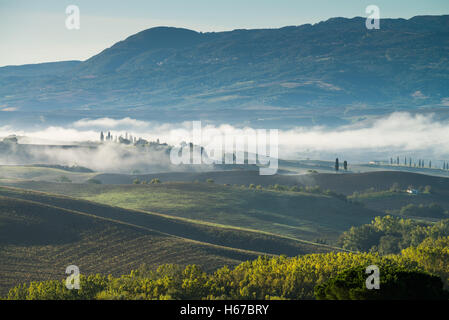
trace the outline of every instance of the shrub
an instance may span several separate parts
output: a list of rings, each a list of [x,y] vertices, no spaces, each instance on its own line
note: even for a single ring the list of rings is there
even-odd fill
[[[71,183],[72,181],[66,176],[60,176],[58,179],[59,182],[64,183]]]
[[[318,300],[420,300],[447,300],[449,296],[448,292],[443,289],[443,284],[440,278],[418,270],[408,270],[401,267],[390,265],[379,266],[380,272],[379,278],[380,282],[380,289],[367,289],[366,284],[367,276],[365,266],[359,266],[351,268],[334,277],[322,284],[315,287],[315,295]]]
[[[87,183],[92,184],[101,184],[103,183],[99,180],[95,179],[91,179],[87,180]]]

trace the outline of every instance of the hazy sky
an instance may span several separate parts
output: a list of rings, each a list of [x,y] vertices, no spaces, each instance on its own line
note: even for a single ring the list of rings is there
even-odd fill
[[[0,66],[66,60],[84,60],[128,36],[145,29],[159,25],[182,27],[204,32],[230,30],[242,28],[275,28],[290,25],[300,25],[306,23],[315,23],[335,16],[344,17],[365,16],[365,8],[372,3],[380,8],[381,18],[392,17],[409,18],[416,15],[432,15],[449,14],[449,0],[369,0],[314,0],[310,1],[292,0],[131,0],[124,1],[112,0],[0,0]],[[68,5],[76,5],[80,8],[81,26],[80,30],[67,30],[65,25],[66,15],[65,10]]]

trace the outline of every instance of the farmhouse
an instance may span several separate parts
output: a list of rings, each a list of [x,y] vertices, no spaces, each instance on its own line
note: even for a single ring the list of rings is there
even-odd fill
[[[417,189],[409,188],[405,191],[410,194],[417,195],[419,192]]]

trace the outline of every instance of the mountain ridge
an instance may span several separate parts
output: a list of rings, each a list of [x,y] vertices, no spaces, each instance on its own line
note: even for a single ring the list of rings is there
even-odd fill
[[[413,110],[423,105],[442,106],[449,97],[449,15],[436,16],[418,16],[407,19],[381,19],[380,30],[366,30],[364,18],[333,18],[311,25],[291,26],[275,29],[237,29],[232,31],[203,33],[181,28],[159,27],[144,30],[117,43],[83,62],[72,63],[72,67],[61,67],[61,72],[46,71],[44,66],[34,73],[29,72],[20,77],[12,74],[11,67],[0,68],[0,104],[28,111],[60,110],[62,102],[65,110],[91,110],[96,115],[118,116],[131,108],[139,112],[143,118],[149,118],[156,111],[172,117],[190,111],[209,119],[218,112],[223,120],[234,117],[251,120],[278,117],[280,122],[296,116],[321,117],[324,110],[333,120],[354,117],[388,113],[394,105],[396,110]],[[264,107],[291,109],[282,113],[256,109]],[[26,85],[28,92],[21,90]]]

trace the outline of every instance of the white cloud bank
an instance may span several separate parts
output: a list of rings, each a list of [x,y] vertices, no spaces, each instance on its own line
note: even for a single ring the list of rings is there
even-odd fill
[[[348,159],[366,161],[374,158],[381,159],[388,159],[392,156],[405,154],[414,157],[425,157],[436,160],[443,159],[449,159],[449,120],[441,121],[430,115],[414,115],[407,113],[394,113],[386,117],[335,128],[321,127],[299,127],[288,130],[279,130],[279,157],[289,159],[311,157],[320,157],[330,159],[335,155],[339,155]],[[129,118],[120,119],[102,118],[100,119],[82,119],[65,128],[53,126],[34,131],[16,130],[10,127],[0,127],[0,137],[12,134],[28,137],[28,142],[41,143],[49,142],[68,143],[75,141],[99,141],[99,131],[110,131],[114,135],[124,135],[126,131],[134,136],[154,141],[158,139],[163,142],[176,145],[183,141],[189,141],[189,137],[185,133],[190,132],[192,123],[164,124],[148,122]],[[227,134],[236,136],[241,135],[245,128],[239,128],[226,124],[215,126],[202,124],[204,128],[213,128]]]
[[[345,126],[335,129],[329,130],[323,127],[307,128],[298,128],[284,132],[282,141],[295,144],[300,147],[313,150],[323,151],[327,150],[330,151],[360,149],[376,150],[381,149],[391,149],[403,151],[419,151],[431,149],[436,153],[449,153],[449,122],[439,122],[431,115],[412,115],[408,113],[394,113],[387,117],[375,120],[370,123],[360,123],[350,126]]]
[[[82,119],[74,123],[73,126],[77,128],[100,128],[108,130],[112,129],[121,128],[129,128],[127,129],[134,128],[132,129],[139,128],[144,128],[148,127],[148,122],[132,119],[128,117],[125,118],[116,120],[116,119],[107,118],[91,119]]]

